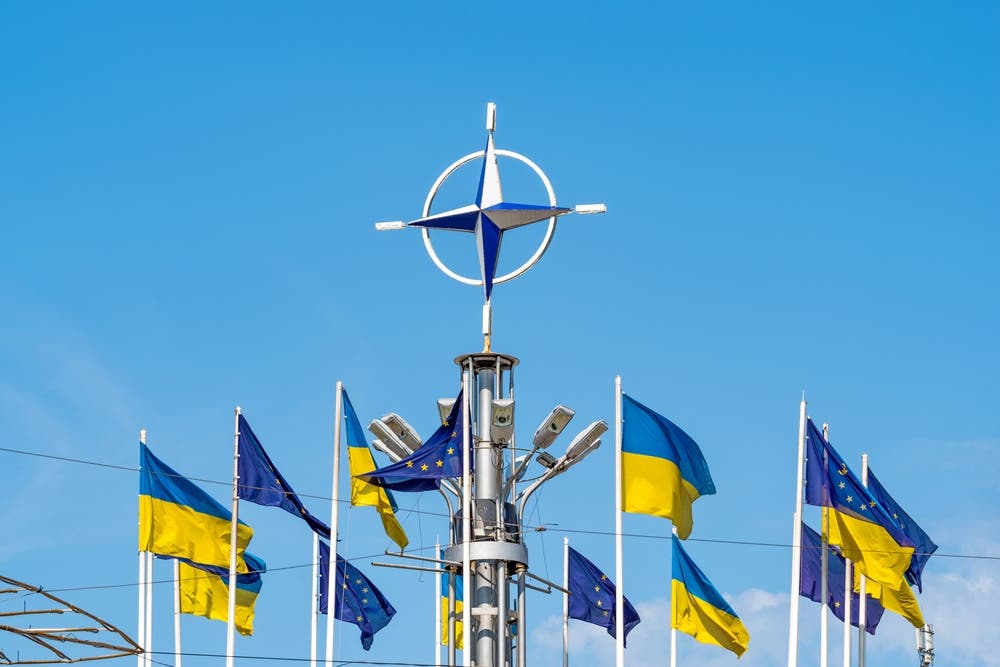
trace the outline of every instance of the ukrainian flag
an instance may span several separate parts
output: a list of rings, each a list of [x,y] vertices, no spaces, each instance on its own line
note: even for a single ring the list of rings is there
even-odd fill
[[[622,498],[624,511],[658,516],[672,520],[681,539],[686,539],[690,534],[693,524],[691,505],[699,496],[712,494],[716,491],[706,462],[696,442],[677,426],[661,415],[623,394],[622,457]]]
[[[180,612],[225,622],[228,620],[228,569],[198,564],[182,559],[179,563]],[[267,568],[263,560],[246,552],[244,556],[250,573],[237,575],[235,626],[242,636],[253,634],[254,606],[262,586],[262,574]]]
[[[152,454],[144,444],[140,444],[139,534],[138,549],[161,555],[187,559],[194,562],[228,568],[230,563],[231,513],[192,482],[179,474]],[[237,528],[237,571],[244,574],[248,571],[242,555],[253,535],[252,528],[239,521]]]
[[[455,626],[456,640],[456,648],[460,650],[464,648],[464,625],[462,621],[463,605],[463,576],[444,571],[441,578],[441,618],[442,622],[441,633],[441,644],[445,646],[449,645],[449,577],[455,577],[455,613],[457,617]],[[443,551],[440,556],[443,558]]]
[[[747,650],[749,643],[749,633],[735,612],[684,550],[675,534],[672,538],[672,627],[690,635],[702,643],[718,645],[733,652],[739,657]]]
[[[386,535],[391,539],[403,550],[409,544],[408,536],[395,515],[396,505],[394,499],[389,491],[373,484],[359,476],[376,470],[376,466],[363,431],[360,422],[345,390],[343,394],[343,409],[345,421],[346,438],[348,446],[348,460],[351,478],[351,506],[374,506],[380,516]]]

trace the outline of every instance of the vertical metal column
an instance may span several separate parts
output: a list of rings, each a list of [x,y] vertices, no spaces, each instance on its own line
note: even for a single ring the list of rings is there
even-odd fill
[[[494,397],[495,371],[492,367],[475,369],[478,406],[475,423],[475,467],[474,498],[477,506],[473,508],[473,534],[479,513],[479,506],[489,504],[481,501],[497,501],[499,486],[497,482],[502,461],[494,450],[491,435],[492,402]],[[498,612],[498,598],[499,580],[496,560],[476,560],[473,582],[473,604],[475,633],[471,644],[476,667],[501,667],[497,660],[500,626]]]

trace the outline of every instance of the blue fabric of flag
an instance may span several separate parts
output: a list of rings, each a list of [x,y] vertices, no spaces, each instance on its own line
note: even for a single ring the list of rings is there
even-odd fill
[[[822,572],[822,544],[820,534],[803,523],[802,530],[801,573],[799,591],[800,595],[818,603],[822,600],[821,580]],[[830,609],[839,620],[844,621],[846,561],[837,549],[828,545],[828,590],[827,603]],[[881,602],[866,594],[866,631],[873,636],[884,612]],[[852,591],[851,598],[851,625],[858,627],[860,594]]]
[[[338,554],[336,558],[336,572],[334,581],[335,599],[334,604],[335,618],[358,626],[361,632],[361,643],[364,650],[370,650],[375,634],[390,622],[396,611],[377,587],[359,570]],[[325,542],[320,540],[320,613],[328,613],[328,590],[327,579],[330,568],[330,546]]]
[[[916,585],[922,593],[922,583],[921,576],[924,566],[938,547],[929,536],[901,507],[893,498],[869,468],[868,475],[868,489],[872,495],[899,525],[904,534],[911,539],[915,546],[915,551],[905,575],[909,582]]]
[[[449,415],[443,423],[414,453],[394,464],[357,476],[375,485],[388,489],[404,492],[416,492],[439,489],[441,479],[463,477],[462,450],[463,445],[462,428],[464,409],[464,394],[460,391]],[[469,441],[471,450],[473,440],[470,429]],[[474,461],[470,457],[470,470]]]
[[[571,547],[568,549],[569,617],[585,621],[606,628],[609,635],[616,638],[616,587],[610,578],[579,552]],[[626,638],[628,634],[641,620],[637,612],[628,599],[624,597],[624,630]]]
[[[308,511],[289,483],[278,470],[254,433],[245,417],[239,414],[238,459],[238,498],[262,505],[279,507],[304,520],[312,530],[329,539],[330,535],[330,527]]]

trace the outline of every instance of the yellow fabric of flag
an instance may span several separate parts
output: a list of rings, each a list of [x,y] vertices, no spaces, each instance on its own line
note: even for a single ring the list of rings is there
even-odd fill
[[[351,489],[351,505],[356,506],[371,506],[375,507],[380,516],[386,535],[396,543],[402,551],[408,545],[409,541],[405,531],[395,515],[393,503],[385,489],[370,483],[357,476],[375,470],[376,466],[367,444],[363,446],[348,446],[349,467],[352,480]]]
[[[866,583],[866,594],[878,600],[884,608],[901,616],[911,623],[915,628],[922,628],[925,623],[918,601],[909,584],[905,580],[900,580],[899,585],[895,587],[889,586],[867,578]],[[854,574],[854,590],[860,593],[860,573],[855,569]]]
[[[228,575],[219,574],[215,567],[210,571],[201,568],[181,560],[179,566],[180,612],[223,622],[228,622]],[[261,580],[259,572],[237,576],[235,619],[235,626],[241,635],[247,636],[253,633],[254,607],[260,588]],[[247,553],[248,565],[255,566],[254,558]]]

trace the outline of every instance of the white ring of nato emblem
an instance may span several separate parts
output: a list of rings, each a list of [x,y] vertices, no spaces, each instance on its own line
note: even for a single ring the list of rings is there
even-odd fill
[[[556,216],[549,218],[547,231],[535,253],[522,265],[509,273],[494,279],[493,284],[503,283],[521,276],[541,259],[550,244],[556,228]],[[430,189],[423,208],[422,217],[429,217],[432,203],[441,186],[457,169],[475,160],[485,157],[485,150],[480,150],[460,158],[442,172]],[[430,230],[425,227],[421,229],[427,253],[439,269],[451,278],[468,285],[483,285],[482,279],[469,278],[454,272],[441,261],[431,243]],[[503,149],[495,149],[497,155],[518,160],[532,169],[542,182],[548,194],[550,206],[556,207],[556,199],[553,187],[544,172],[530,159],[516,152]]]

